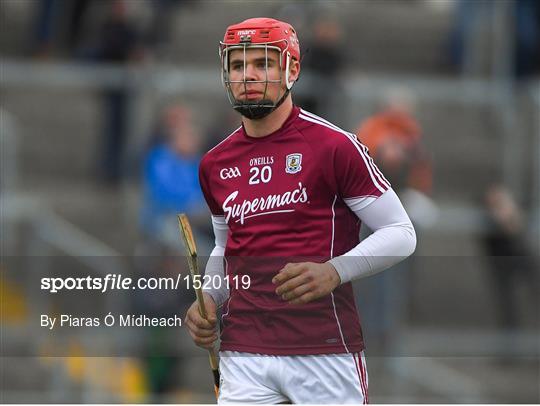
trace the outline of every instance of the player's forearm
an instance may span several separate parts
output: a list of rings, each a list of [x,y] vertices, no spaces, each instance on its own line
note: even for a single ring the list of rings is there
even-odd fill
[[[342,283],[372,275],[398,263],[413,253],[416,246],[416,235],[412,224],[395,193],[391,189],[368,206],[354,213],[371,228],[375,231],[355,247],[344,255],[334,258],[329,261],[335,268],[339,275]]]
[[[411,225],[404,224],[402,225],[397,225],[387,228],[378,230],[364,240],[358,245],[344,255],[335,258],[329,261],[336,269],[343,283],[356,279],[373,275],[398,263],[413,253],[416,245],[416,240],[414,230]]]
[[[223,280],[225,272],[224,271],[224,259],[226,240],[227,242],[228,227],[223,216],[212,216],[212,221],[216,245],[212,251],[208,260],[205,271],[205,277],[212,282],[204,285],[203,292],[208,293],[213,299],[217,306],[221,306],[227,299],[229,295],[227,285]]]
[[[221,306],[227,299],[229,295],[226,283],[223,282],[224,274],[224,270],[223,259],[225,250],[224,247],[216,246],[211,253],[206,266],[205,273],[205,279],[211,281],[211,283],[204,284],[203,292],[209,294],[215,302],[217,306]]]

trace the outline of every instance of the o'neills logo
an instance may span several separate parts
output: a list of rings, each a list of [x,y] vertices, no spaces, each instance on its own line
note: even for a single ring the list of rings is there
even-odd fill
[[[275,213],[292,212],[294,208],[284,209],[279,209],[292,204],[308,202],[308,197],[306,188],[302,186],[302,183],[298,183],[298,188],[292,191],[288,191],[282,194],[263,197],[236,203],[235,200],[239,192],[237,191],[232,192],[225,200],[222,206],[225,213],[227,222],[232,219],[244,224],[245,219],[252,217]]]

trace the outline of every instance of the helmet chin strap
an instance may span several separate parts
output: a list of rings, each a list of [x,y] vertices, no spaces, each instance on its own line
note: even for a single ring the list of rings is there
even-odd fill
[[[256,101],[238,102],[234,103],[233,108],[243,116],[249,119],[256,120],[261,119],[267,116],[281,105],[284,101],[290,92],[290,89],[287,89],[283,95],[277,103],[273,105],[271,100],[266,100]]]

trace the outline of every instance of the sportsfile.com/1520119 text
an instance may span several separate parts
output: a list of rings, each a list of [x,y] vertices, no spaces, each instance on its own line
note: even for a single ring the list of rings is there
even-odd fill
[[[52,293],[56,293],[61,291],[84,290],[96,291],[102,293],[109,291],[120,290],[155,290],[202,289],[219,289],[224,288],[231,289],[249,289],[251,285],[251,280],[249,275],[236,276],[232,277],[227,276],[223,277],[217,275],[213,276],[205,275],[203,276],[197,275],[193,277],[186,275],[179,274],[175,277],[142,277],[134,279],[117,274],[108,274],[103,277],[86,276],[82,277],[45,277],[41,278],[41,282],[40,289]]]

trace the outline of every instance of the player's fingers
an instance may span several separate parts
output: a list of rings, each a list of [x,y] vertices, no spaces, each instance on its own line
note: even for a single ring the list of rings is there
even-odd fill
[[[206,337],[202,337],[198,336],[192,332],[191,331],[189,332],[195,344],[204,348],[210,348],[217,339],[217,333],[213,334],[212,336]]]
[[[215,318],[211,321],[204,319],[200,314],[197,307],[192,306],[189,310],[186,316],[186,322],[189,320],[192,324],[201,329],[214,329],[216,326],[216,322]]]
[[[199,336],[195,336],[194,341],[198,344],[204,344],[202,345],[208,344],[212,344],[217,338],[217,333],[215,333],[210,336],[204,337]]]
[[[214,347],[214,345],[215,339],[212,343],[204,344],[205,343],[198,344],[200,343],[196,343],[197,345],[198,346],[204,349],[206,349],[208,350]]]
[[[306,293],[295,299],[288,302],[289,304],[294,305],[300,305],[308,303],[318,298],[318,296],[312,291],[310,291]]]
[[[281,284],[287,280],[291,279],[300,274],[303,270],[305,265],[303,263],[293,264],[288,263],[284,268],[282,268],[279,272],[272,280],[272,284]]]
[[[218,335],[217,331],[212,331],[210,335],[201,335],[201,332],[196,329],[197,328],[193,329],[188,327],[188,331],[192,339],[196,345],[207,349],[212,347],[214,342],[218,339]]]
[[[309,283],[305,283],[281,295],[282,299],[290,302],[296,299],[313,290],[313,285]]]
[[[276,294],[281,295],[282,295],[300,286],[309,282],[310,282],[309,277],[304,273],[302,273],[297,276],[293,278],[288,280],[280,285],[276,288]]]
[[[213,326],[215,326],[217,322],[217,317],[214,309],[214,311],[213,311],[207,308],[207,318],[206,320]]]
[[[198,346],[204,349],[207,349],[208,350],[214,347],[214,342],[206,344],[201,343],[201,344],[196,343]]]
[[[215,334],[217,330],[213,329],[208,329],[200,328],[195,325],[190,321],[189,320],[186,324],[186,327],[187,325],[189,331],[193,333],[196,337],[209,337]]]
[[[209,295],[205,294],[203,294],[207,315],[207,320],[213,325],[217,324],[216,306],[214,301]]]
[[[278,274],[288,273],[292,272],[298,268],[303,264],[301,263],[287,263],[283,268],[278,271]]]
[[[205,319],[200,316],[197,316],[197,317],[190,319],[192,321],[193,325],[202,330],[213,330],[216,328],[216,324],[212,323]]]

